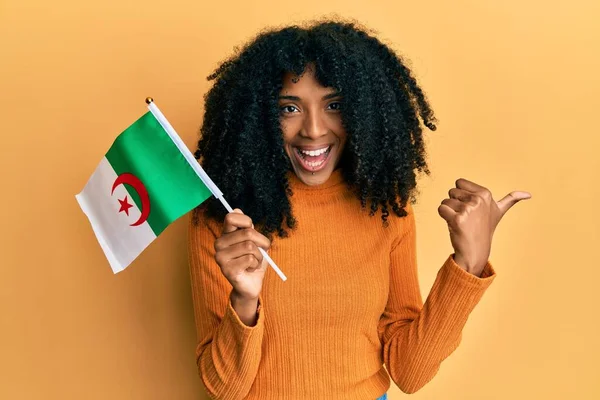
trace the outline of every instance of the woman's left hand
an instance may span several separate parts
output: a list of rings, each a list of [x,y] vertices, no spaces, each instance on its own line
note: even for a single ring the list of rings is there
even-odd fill
[[[468,180],[461,178],[456,181],[456,187],[449,190],[449,198],[444,199],[438,209],[438,213],[448,224],[451,242],[455,252],[454,259],[457,264],[467,271],[477,276],[481,276],[481,273],[488,261],[491,249],[491,243],[494,231],[500,220],[513,205],[522,200],[531,198],[531,193],[520,191],[513,191],[498,201],[493,200],[491,193],[488,189]]]

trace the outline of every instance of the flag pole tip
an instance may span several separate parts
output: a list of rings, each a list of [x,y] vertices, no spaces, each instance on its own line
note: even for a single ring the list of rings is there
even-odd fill
[[[145,101],[148,105],[153,102],[153,98],[151,97],[147,97],[145,100]]]

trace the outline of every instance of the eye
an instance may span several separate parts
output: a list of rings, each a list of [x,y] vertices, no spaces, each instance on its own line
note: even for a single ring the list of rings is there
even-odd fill
[[[287,113],[291,113],[295,112],[292,110],[297,110],[297,108],[295,106],[291,105],[285,105],[287,106],[280,107],[280,112],[284,114]]]
[[[341,102],[337,101],[329,104],[329,107],[332,107],[333,110],[337,111],[341,109]]]

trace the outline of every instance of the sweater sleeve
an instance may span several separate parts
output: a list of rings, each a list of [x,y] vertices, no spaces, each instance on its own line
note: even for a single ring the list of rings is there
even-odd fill
[[[188,254],[195,320],[198,342],[196,350],[196,360],[199,374],[208,394],[212,399],[227,400],[243,399],[249,392],[257,373],[261,357],[261,349],[264,331],[265,312],[262,306],[263,302],[262,296],[259,296],[258,317],[256,325],[248,326],[243,323],[233,308],[230,299],[232,287],[223,274],[215,260],[214,242],[220,229],[217,225],[200,217],[196,225],[190,217],[188,236]]]
[[[455,350],[461,341],[463,328],[469,315],[495,277],[495,272],[488,260],[481,277],[477,277],[462,269],[453,259],[453,254],[448,257],[438,272],[436,279],[424,304],[420,292],[416,259],[416,227],[412,206],[407,202],[408,215],[403,218],[403,227],[398,238],[394,243],[390,255],[390,288],[387,305],[379,323],[378,332],[383,345],[384,362],[391,378],[404,393],[414,393],[431,380],[439,370],[441,362]]]

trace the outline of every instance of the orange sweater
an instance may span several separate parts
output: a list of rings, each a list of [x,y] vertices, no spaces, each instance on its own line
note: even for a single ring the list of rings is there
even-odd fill
[[[408,217],[389,216],[389,227],[383,227],[380,214],[371,217],[361,209],[359,200],[346,187],[339,169],[323,185],[306,187],[292,172],[289,177],[294,194],[291,199],[298,225],[289,238],[274,240],[269,254],[289,279],[284,283],[269,266],[259,299],[258,320],[255,326],[247,326],[239,319],[228,299],[232,288],[214,260],[213,240],[220,235],[221,225],[211,220],[189,225],[189,257],[196,325],[199,342],[196,351],[199,374],[211,398],[227,400],[239,399],[286,400],[326,399],[375,400],[390,388],[390,378],[406,393],[415,392],[433,378],[443,360],[455,350],[461,339],[461,332],[470,313],[495,277],[495,272],[489,262],[479,278],[460,268],[450,255],[443,264],[424,305],[420,293],[416,260],[416,233],[413,209],[408,202]]]

